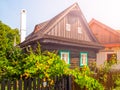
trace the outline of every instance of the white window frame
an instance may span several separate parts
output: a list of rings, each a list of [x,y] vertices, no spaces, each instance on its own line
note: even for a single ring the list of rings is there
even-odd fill
[[[82,34],[82,27],[79,26],[77,29],[79,34]]]
[[[70,31],[71,29],[71,25],[67,23],[66,26],[66,31]]]

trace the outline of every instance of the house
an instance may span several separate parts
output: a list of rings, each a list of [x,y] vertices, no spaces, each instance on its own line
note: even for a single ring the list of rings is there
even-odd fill
[[[81,66],[86,65],[92,61],[96,61],[96,53],[102,48],[103,48],[98,42],[91,31],[86,20],[81,11],[78,4],[76,3],[75,3],[56,16],[49,20],[36,25],[33,32],[29,35],[28,36],[24,42],[19,45],[23,48],[29,46],[33,47],[31,48],[36,48],[37,46],[37,42],[40,42],[42,50],[44,51],[45,50],[53,51],[54,50],[58,51],[61,58],[61,59],[65,60],[66,63],[71,64],[71,68],[77,67]]]
[[[112,60],[110,59],[114,54],[118,61],[119,59],[120,61],[120,33],[116,30],[115,30],[100,22],[94,19],[92,19],[89,23],[89,25],[92,31],[99,42],[100,43],[105,47],[102,51],[101,49],[100,51],[97,55],[97,63],[98,65],[102,64],[107,60],[109,63],[109,60]]]

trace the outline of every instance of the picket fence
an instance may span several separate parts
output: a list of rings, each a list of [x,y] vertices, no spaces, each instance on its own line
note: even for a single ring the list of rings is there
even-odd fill
[[[71,90],[71,85],[72,87],[71,83],[72,81],[70,76],[60,76],[62,77],[57,77],[53,78],[53,82],[51,85],[51,81],[47,80],[48,79],[44,80],[39,78],[32,78],[21,80],[7,80],[5,79],[0,82],[0,90]]]

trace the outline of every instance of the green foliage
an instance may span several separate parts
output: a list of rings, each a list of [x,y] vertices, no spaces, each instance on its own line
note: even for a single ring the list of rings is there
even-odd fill
[[[97,81],[98,80],[101,84],[102,83],[105,88],[105,89],[109,89],[107,88],[112,89],[116,83],[117,87],[118,86],[120,85],[116,82],[119,82],[119,79],[116,78],[120,75],[119,72],[117,74],[116,71],[113,66],[113,70],[112,71],[112,66],[115,65],[117,60],[116,61],[116,56],[113,54],[109,61],[108,63],[108,61],[104,62],[104,64],[99,66],[98,68],[96,65],[96,63],[92,63],[91,66],[90,65],[92,71],[94,71],[95,75],[94,74],[94,79],[95,77]],[[111,84],[110,82],[111,86],[108,85],[109,83],[110,81],[112,82]],[[112,79],[110,80],[108,79]]]
[[[85,66],[81,68],[81,70],[76,69],[74,70],[69,69],[69,65],[64,62],[64,61],[60,59],[60,57],[53,52],[53,53],[46,51],[42,53],[41,52],[39,46],[35,54],[32,50],[28,51],[30,52],[30,55],[26,58],[24,59],[24,63],[25,63],[23,67],[24,67],[24,74],[22,76],[27,78],[30,77],[37,77],[51,79],[51,77],[53,77],[63,75],[71,75],[73,76],[75,81],[81,88],[85,87],[89,90],[104,90],[103,86],[96,80],[90,76],[93,74],[90,70],[89,67]]]
[[[42,53],[38,53],[38,50],[35,54],[33,51],[29,51],[31,52],[29,56],[28,57],[24,59],[24,63],[26,64],[23,65],[24,71],[23,76],[27,77],[25,78],[30,77],[36,77],[45,78],[43,77],[49,78],[61,75],[63,75],[65,71],[68,67],[68,65],[62,60],[61,60],[59,56],[54,53],[53,53],[46,51]]]
[[[80,72],[78,69],[76,69],[71,71],[71,75],[73,75],[76,83],[82,88],[86,88],[88,90],[104,90],[103,86],[101,85],[103,84],[101,84],[95,79],[90,76],[93,74],[90,70],[88,66],[84,66],[84,68],[83,66]]]
[[[27,57],[26,56],[26,54],[22,52],[22,50],[18,47],[13,47],[6,53],[8,54],[6,58],[3,60],[3,58],[0,62],[0,78],[7,78],[12,79],[19,78],[19,74],[20,76],[23,72],[23,66],[22,68],[23,63],[22,62],[23,58]]]
[[[10,50],[13,46],[14,44],[14,40],[16,37],[16,44],[18,44],[20,40],[19,33],[18,29],[12,29],[7,25],[3,23],[0,21],[0,60],[2,60],[6,58],[7,56],[6,55],[8,50],[9,52],[9,48]]]
[[[13,68],[9,66],[12,65],[10,63],[13,59],[16,60],[16,59],[19,60],[18,56],[20,56],[17,54],[21,54],[20,53],[17,49],[19,48],[13,46],[14,44],[14,40],[16,37],[16,44],[20,43],[19,42],[20,36],[19,38],[19,33],[18,29],[12,29],[7,25],[3,23],[0,21],[0,77],[1,79],[4,75],[4,77],[8,74],[6,74],[8,69],[9,72],[11,72],[11,69],[13,72],[13,74],[15,70],[12,69]],[[18,53],[16,52],[18,51]]]
[[[115,71],[111,71],[112,81],[113,84],[112,87],[113,88],[116,90],[120,90],[120,70],[113,70]]]
[[[120,74],[119,77],[116,78],[115,83],[116,87],[115,85],[115,90],[120,90]]]
[[[37,77],[46,79],[47,78],[53,85],[54,81],[50,78],[57,76],[64,75],[71,75],[73,76],[75,81],[81,88],[85,87],[89,90],[93,90],[95,89],[99,90],[103,90],[103,88],[101,84],[96,80],[90,76],[92,74],[90,70],[87,66],[82,67],[80,72],[78,69],[74,70],[69,69],[69,65],[65,63],[65,61],[60,59],[60,57],[59,56],[54,53],[56,52],[52,52],[44,51],[46,52],[41,52],[40,46],[39,46],[34,54],[31,48],[28,54],[24,54],[19,48],[13,48],[8,52],[9,54],[9,56],[7,56],[9,60],[5,60],[7,61],[3,63],[6,63],[4,67],[4,64],[2,70],[1,68],[2,73],[1,78],[15,79],[22,78],[29,78]],[[4,74],[3,72],[4,70]]]
[[[94,78],[95,78],[106,88],[107,88],[106,84],[107,84],[108,77],[108,73],[109,73],[111,68],[111,64],[107,62],[104,63],[104,64],[98,67],[97,67],[95,63],[92,65],[92,70],[96,72],[93,73],[95,73],[94,76],[95,74]],[[94,69],[95,69],[96,70],[94,70]]]

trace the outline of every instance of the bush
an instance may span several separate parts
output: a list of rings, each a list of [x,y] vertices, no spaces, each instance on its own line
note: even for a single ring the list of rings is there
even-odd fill
[[[78,69],[72,70],[70,69],[68,64],[66,64],[64,60],[60,60],[62,59],[55,53],[57,52],[51,52],[47,51],[41,52],[40,46],[38,44],[38,48],[33,52],[31,48],[29,49],[27,54],[22,53],[21,50],[17,49],[13,51],[15,52],[10,54],[11,57],[9,61],[8,60],[4,67],[5,72],[2,76],[3,79],[3,77],[9,79],[31,78],[38,77],[42,79],[48,79],[49,81],[54,83],[52,79],[52,78],[56,76],[67,75],[71,75],[73,76],[75,81],[80,87],[81,88],[85,87],[89,90],[93,90],[95,89],[99,90],[103,90],[103,88],[101,84],[98,81],[91,77],[92,72],[90,70],[87,66],[82,67],[80,72]],[[1,62],[0,64],[2,64]],[[21,56],[22,55],[24,56]]]

